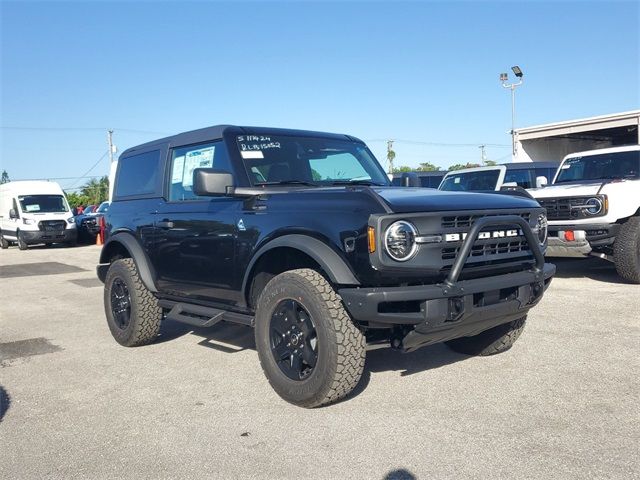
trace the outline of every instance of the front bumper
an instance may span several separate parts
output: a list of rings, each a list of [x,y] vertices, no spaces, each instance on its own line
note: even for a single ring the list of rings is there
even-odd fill
[[[76,241],[77,237],[77,232],[76,227],[72,229],[45,231],[31,231],[21,230],[20,235],[28,245],[46,243],[67,243]]]
[[[619,224],[579,224],[575,225],[549,225],[548,247],[545,255],[549,257],[586,257],[595,249],[606,247],[613,245],[616,236],[620,228]],[[565,232],[573,232],[574,240],[566,240],[565,236]]]
[[[453,284],[445,283],[421,286],[360,288],[342,288],[339,292],[350,315],[359,322],[368,322],[369,326],[388,327],[395,325],[412,325],[416,326],[403,338],[403,349],[409,351],[431,344],[465,336],[472,336],[490,328],[522,317],[541,299],[555,272],[555,265],[546,263],[542,268],[490,277],[460,281]]]

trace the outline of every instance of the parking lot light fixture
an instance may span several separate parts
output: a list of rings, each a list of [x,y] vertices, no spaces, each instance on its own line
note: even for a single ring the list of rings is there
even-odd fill
[[[523,83],[523,73],[520,67],[516,65],[511,68],[513,72],[519,80],[513,83],[508,83],[508,76],[505,72],[500,74],[500,80],[503,87],[511,90],[512,116],[512,125],[511,129],[512,143],[512,160],[514,160],[517,154],[515,138],[515,89]]]

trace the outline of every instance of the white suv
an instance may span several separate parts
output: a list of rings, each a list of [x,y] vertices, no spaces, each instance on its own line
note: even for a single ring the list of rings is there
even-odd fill
[[[633,283],[640,283],[640,145],[634,145],[574,153],[564,157],[551,186],[529,191],[547,211],[549,226],[548,256],[574,257],[595,256],[613,261],[620,276]]]

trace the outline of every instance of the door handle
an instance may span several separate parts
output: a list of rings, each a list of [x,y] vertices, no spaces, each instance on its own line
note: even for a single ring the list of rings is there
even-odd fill
[[[159,228],[170,229],[174,227],[174,223],[171,221],[167,220],[163,220],[156,223],[156,226]]]

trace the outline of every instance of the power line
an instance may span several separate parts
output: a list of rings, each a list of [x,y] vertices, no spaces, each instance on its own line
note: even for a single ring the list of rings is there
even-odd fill
[[[87,175],[109,154],[109,151],[106,151],[82,176],[77,177],[76,176],[77,180],[81,180],[82,178],[86,178]],[[75,187],[77,183],[77,181],[75,181],[69,188]]]
[[[0,129],[5,130],[13,130],[36,131],[99,131],[110,130],[106,127],[33,127],[11,126],[0,126]],[[119,132],[135,133],[139,134],[170,135],[170,134],[166,132],[150,131],[134,129],[120,128],[112,129]]]
[[[456,143],[434,142],[421,141],[413,140],[409,140],[395,139],[394,142],[415,145],[441,146],[452,147],[477,147],[482,143]],[[483,144],[488,147],[505,148],[510,148],[510,145],[485,143]],[[371,143],[378,142],[387,142],[387,139],[369,139],[364,141]]]
[[[101,178],[105,176],[106,175],[92,175],[94,176],[72,177],[54,177],[38,178],[18,179],[12,180],[15,181],[34,181],[41,180],[50,181],[67,180],[90,179],[97,178]]]

